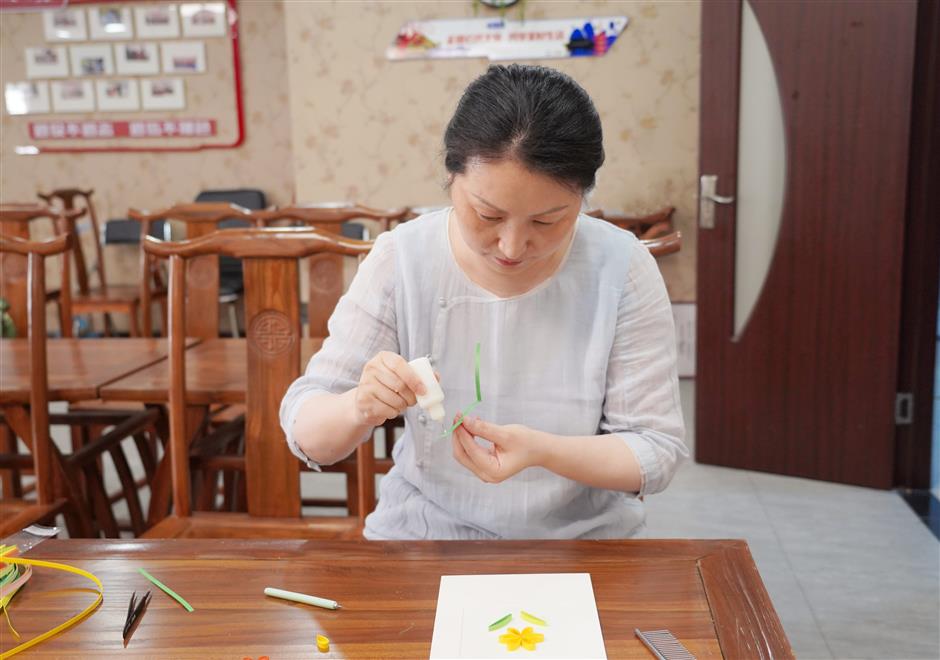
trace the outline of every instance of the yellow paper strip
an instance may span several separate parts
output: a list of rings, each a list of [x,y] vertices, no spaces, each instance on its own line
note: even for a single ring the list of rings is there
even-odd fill
[[[71,573],[87,578],[97,585],[98,591],[95,601],[78,614],[52,629],[0,655],[0,660],[4,660],[48,639],[78,623],[94,611],[103,602],[103,586],[100,580],[93,574],[82,569],[55,562],[14,557],[4,555],[0,558],[2,562],[26,566],[50,568]],[[4,554],[13,548],[1,550]]]

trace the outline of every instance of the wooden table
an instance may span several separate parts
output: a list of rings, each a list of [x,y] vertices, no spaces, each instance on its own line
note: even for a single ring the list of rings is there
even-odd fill
[[[47,359],[49,374],[50,400],[74,402],[98,398],[101,387],[126,375],[160,361],[168,355],[168,340],[159,338],[111,338],[89,339],[60,338],[47,341]],[[27,339],[0,339],[0,404],[16,403],[23,404],[28,403],[31,389]]]
[[[669,629],[698,658],[793,658],[793,654],[744,541],[657,541],[424,542],[184,540],[160,541],[53,540],[45,542],[25,556],[77,565],[96,574],[106,586],[103,606],[82,623],[22,655],[71,657],[136,656],[178,658],[241,657],[302,658],[339,657],[416,658],[429,656],[440,575],[505,573],[590,572],[608,658],[653,658],[634,636],[634,629]],[[46,569],[36,569],[32,580],[13,602],[9,612],[24,641],[68,618],[90,602],[89,580]],[[266,585],[337,599],[344,609],[334,612],[263,596]],[[153,589],[153,599],[125,650],[121,636],[131,592]],[[188,613],[136,572],[142,566],[189,601],[196,611]],[[331,653],[318,653],[314,639],[318,632],[331,638]],[[3,634],[0,649],[13,647],[11,635]]]
[[[186,350],[186,424],[188,437],[192,443],[204,427],[203,422],[212,404],[240,404],[245,402],[247,387],[247,339],[220,338],[204,340]],[[157,404],[168,403],[169,375],[169,362],[162,360],[108,384],[100,389],[99,395],[103,400]],[[151,496],[147,523],[152,526],[164,518],[170,502],[170,476],[168,454],[159,465],[151,487]],[[301,342],[302,369],[323,343],[323,338],[303,338]]]
[[[188,403],[201,406],[217,403],[244,403],[247,386],[247,348],[245,339],[206,339],[186,351],[186,390]],[[100,396],[106,400],[130,401],[148,403],[166,403],[168,399],[169,366],[167,361],[160,361],[120,379],[113,381],[101,389]],[[323,338],[303,338],[301,345],[302,369],[322,344]]]

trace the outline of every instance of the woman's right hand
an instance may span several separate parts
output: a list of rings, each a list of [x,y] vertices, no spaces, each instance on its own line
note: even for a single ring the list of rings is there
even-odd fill
[[[360,418],[371,426],[379,426],[387,420],[396,418],[407,408],[416,404],[416,396],[425,394],[425,387],[416,373],[402,356],[384,350],[367,362],[362,372],[356,392],[355,405]]]

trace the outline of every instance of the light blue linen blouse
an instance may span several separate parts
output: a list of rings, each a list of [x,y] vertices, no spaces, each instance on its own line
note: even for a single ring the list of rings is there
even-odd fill
[[[460,539],[623,538],[643,533],[645,513],[639,497],[665,489],[680,462],[688,456],[679,400],[674,329],[669,299],[655,260],[633,234],[590,216],[580,215],[566,257],[553,276],[524,294],[503,299],[474,284],[457,265],[448,240],[449,208],[422,216],[379,236],[329,321],[329,337],[285,396],[279,413],[291,450],[310,464],[292,436],[293,422],[306,398],[324,393],[342,393],[356,386],[365,363],[381,350],[396,352],[409,360],[428,354],[441,377],[447,413],[443,422],[435,423],[417,406],[405,412],[405,432],[394,448],[394,467],[382,480],[377,508],[366,520],[365,537],[372,539]],[[475,400],[474,345],[481,343],[482,404],[472,414],[496,424],[520,424],[567,437],[617,433],[635,454],[642,472],[642,488],[636,495],[590,487],[534,466],[499,484],[485,484],[455,460],[444,422]]]

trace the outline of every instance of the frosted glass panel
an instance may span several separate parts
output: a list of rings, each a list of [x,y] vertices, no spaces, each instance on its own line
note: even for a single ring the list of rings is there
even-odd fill
[[[744,1],[742,17],[742,40],[739,112],[738,173],[736,197],[736,221],[734,337],[740,337],[753,310],[764,284],[773,254],[780,224],[786,173],[785,138],[779,90],[768,47],[750,4]]]

